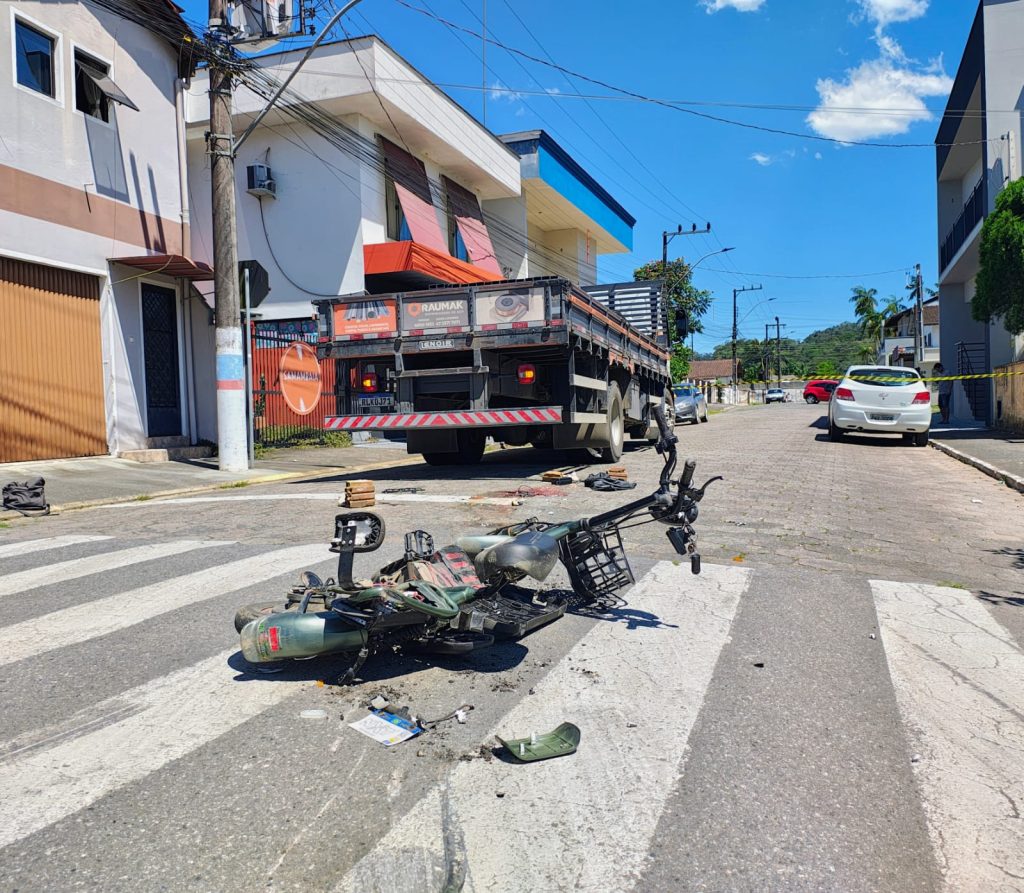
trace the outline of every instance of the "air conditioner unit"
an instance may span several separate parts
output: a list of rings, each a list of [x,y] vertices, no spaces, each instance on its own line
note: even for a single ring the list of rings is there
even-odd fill
[[[276,183],[273,178],[271,168],[265,164],[258,163],[247,166],[247,191],[252,195],[259,197],[276,197]]]

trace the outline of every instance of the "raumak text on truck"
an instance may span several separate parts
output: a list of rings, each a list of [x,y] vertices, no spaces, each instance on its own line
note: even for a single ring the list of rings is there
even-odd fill
[[[488,436],[506,444],[577,450],[581,461],[617,461],[627,436],[656,440],[657,434],[651,407],[662,404],[673,417],[666,316],[661,297],[662,282],[627,283],[584,290],[557,276],[466,286],[444,286],[421,291],[342,297],[319,301],[319,358],[337,363],[335,392],[327,396],[326,429],[348,431],[405,432],[409,453],[420,453],[432,465],[479,463]]]

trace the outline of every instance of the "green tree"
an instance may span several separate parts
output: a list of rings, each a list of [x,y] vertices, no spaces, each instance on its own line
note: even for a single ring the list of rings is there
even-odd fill
[[[862,286],[853,287],[850,300],[854,307],[854,313],[860,325],[862,335],[873,349],[872,357],[876,357],[884,338],[885,323],[887,319],[905,310],[904,304],[895,296],[889,298],[884,305],[879,306],[876,289],[869,289]]]
[[[676,318],[679,313],[685,313],[689,321],[690,331],[703,332],[702,318],[710,308],[712,296],[709,291],[697,289],[692,282],[690,266],[681,260],[671,260],[666,267],[660,259],[646,264],[634,270],[635,279],[641,281],[665,280],[663,297],[666,303],[669,326],[668,338],[671,345],[671,373],[674,381],[685,380],[688,374],[692,353],[686,345],[676,340]]]
[[[996,199],[995,211],[985,219],[982,229],[980,247],[980,267],[976,281],[976,294],[972,301],[972,314],[977,321],[988,322],[997,317],[1011,334],[1024,333],[1024,179],[1018,179],[1006,187]]]
[[[815,378],[830,379],[840,378],[842,374],[841,370],[837,367],[835,363],[829,360],[818,363],[814,371]]]

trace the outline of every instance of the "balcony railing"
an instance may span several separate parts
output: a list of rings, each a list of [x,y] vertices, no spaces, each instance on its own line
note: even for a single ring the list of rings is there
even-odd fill
[[[949,265],[976,226],[986,215],[986,200],[985,179],[984,175],[979,180],[953,226],[940,245],[940,270],[944,271]]]

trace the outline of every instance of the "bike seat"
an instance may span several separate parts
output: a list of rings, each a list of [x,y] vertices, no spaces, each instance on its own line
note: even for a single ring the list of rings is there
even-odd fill
[[[456,545],[465,552],[473,560],[479,553],[488,548],[513,538],[506,535],[495,535],[490,535],[466,536],[456,539]]]

